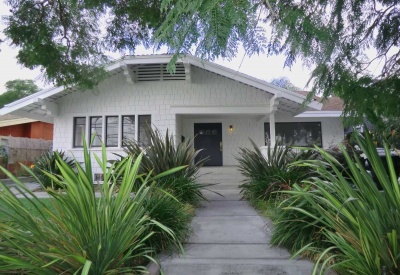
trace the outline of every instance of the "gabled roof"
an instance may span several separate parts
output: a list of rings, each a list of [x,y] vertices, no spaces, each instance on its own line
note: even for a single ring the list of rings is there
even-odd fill
[[[191,55],[188,55],[179,59],[180,74],[175,77],[183,77],[190,82],[190,70],[191,66],[198,67],[208,71],[259,89],[268,93],[280,102],[278,108],[286,108],[287,111],[295,107],[299,114],[300,106],[304,101],[306,96],[287,90],[264,81],[211,62],[204,61]],[[41,91],[6,105],[0,111],[0,115],[9,114],[14,114],[19,116],[47,122],[52,122],[54,116],[58,116],[58,106],[55,102],[57,99],[78,91],[74,88],[66,88],[62,86]],[[133,83],[137,81],[138,77],[136,70],[141,65],[151,66],[151,64],[165,64],[161,66],[165,71],[165,66],[171,59],[172,55],[149,55],[145,56],[126,56],[105,67],[106,70],[112,75],[123,72],[128,82]],[[323,105],[316,101],[316,100],[308,104],[308,107],[320,111]]]
[[[342,99],[338,97],[334,96],[330,97],[323,101],[321,97],[317,96],[314,96],[313,98],[314,100],[323,104],[321,111],[343,111],[344,109],[344,103]],[[298,93],[302,95],[306,96],[310,93],[307,91],[296,91],[296,93]]]
[[[323,104],[321,110],[315,110],[310,109],[296,116],[297,117],[338,117],[342,116],[342,115],[344,108],[344,103],[342,99],[334,96],[322,101],[322,98],[317,96],[316,96],[313,97],[314,100]],[[309,92],[307,91],[297,91],[297,93],[307,96]]]
[[[323,103],[322,111],[343,111],[344,109],[344,103],[342,99],[338,97],[330,97],[324,102]]]

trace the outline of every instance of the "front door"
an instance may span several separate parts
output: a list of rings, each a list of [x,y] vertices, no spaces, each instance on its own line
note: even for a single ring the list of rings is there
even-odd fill
[[[195,138],[194,141],[194,145],[196,150],[203,149],[196,158],[196,161],[206,157],[209,157],[208,161],[205,162],[204,166],[222,166],[222,123],[194,123],[194,134]]]

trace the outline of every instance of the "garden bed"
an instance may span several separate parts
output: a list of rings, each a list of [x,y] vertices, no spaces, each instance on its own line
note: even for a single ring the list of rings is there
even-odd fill
[[[318,158],[292,155],[289,150],[276,147],[267,151],[274,152],[266,159],[255,145],[254,150],[242,149],[242,154],[239,160],[242,172],[248,179],[242,186],[244,197],[264,215],[270,218],[274,224],[271,244],[285,247],[295,254],[314,260],[323,269],[332,268],[339,274],[400,274],[400,254],[398,248],[400,225],[398,211],[400,204],[399,172],[390,160],[393,156],[387,153],[385,159],[378,152],[370,135],[365,132],[365,137],[357,136],[357,142],[370,163],[370,170],[374,171],[373,177],[364,166],[364,161],[357,155],[342,149],[343,158],[339,161],[333,156],[322,149],[318,149]]]

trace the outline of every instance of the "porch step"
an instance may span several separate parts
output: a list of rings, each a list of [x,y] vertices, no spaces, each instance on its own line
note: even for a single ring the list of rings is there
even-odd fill
[[[201,168],[198,175],[197,182],[207,184],[218,184],[219,186],[226,185],[234,185],[239,186],[245,179],[237,169],[238,168],[233,166],[231,167],[205,167]]]
[[[192,228],[195,233],[189,239],[188,243],[195,244],[205,244],[209,243],[216,244],[238,244],[251,243],[264,244],[265,246],[269,246],[270,237],[270,233],[268,228],[262,218],[258,216],[227,216],[198,216],[193,219],[192,224]],[[219,212],[219,209],[214,211]]]
[[[199,172],[199,176],[204,179],[212,179],[225,178],[232,179],[243,180],[244,178],[239,171],[236,166],[223,166],[221,167],[204,167],[200,168]]]

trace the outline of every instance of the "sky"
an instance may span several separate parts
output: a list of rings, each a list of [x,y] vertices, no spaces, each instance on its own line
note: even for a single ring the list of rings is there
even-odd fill
[[[304,89],[310,74],[310,70],[303,68],[301,64],[297,63],[291,68],[283,68],[284,60],[284,56],[276,56],[268,57],[264,55],[248,57],[243,50],[232,60],[217,59],[215,62],[219,64],[248,75],[267,81],[283,76],[288,77],[293,84],[298,87]],[[0,92],[5,89],[4,85],[7,81],[17,79],[32,79],[40,87],[44,86],[41,70],[39,69],[32,70],[25,68],[17,63],[16,57],[18,53],[17,49],[9,46],[6,41],[0,47]],[[139,55],[142,54],[150,54],[154,52],[143,48],[139,48],[136,53]],[[113,56],[118,57],[117,53]]]
[[[231,60],[218,59],[214,62],[234,70],[263,80],[270,81],[274,78],[286,76],[296,86],[302,89],[307,89],[305,87],[310,75],[310,70],[298,62],[290,68],[284,68],[284,56],[274,56],[268,57],[264,55],[250,57],[244,54],[244,50],[240,50],[237,56]],[[9,41],[0,44],[0,93],[5,92],[5,83],[10,80],[19,79],[32,79],[39,87],[43,88],[45,84],[42,81],[42,73],[39,68],[32,70],[23,67],[17,63],[16,57],[18,53],[18,49],[11,46]],[[8,9],[4,2],[0,0],[0,15],[2,16],[8,13]],[[150,50],[146,50],[141,47],[136,50],[136,55],[145,54],[157,53]],[[0,38],[5,38],[2,32],[4,27],[3,22],[0,22],[0,30],[1,28]],[[113,53],[112,56],[118,59],[119,53]]]

